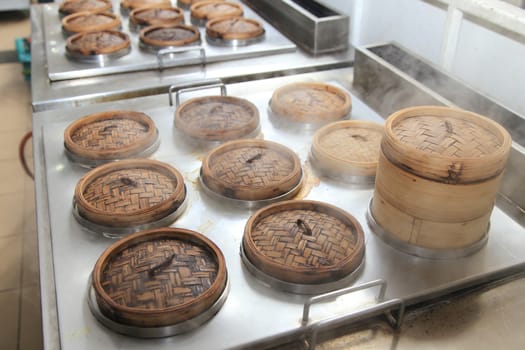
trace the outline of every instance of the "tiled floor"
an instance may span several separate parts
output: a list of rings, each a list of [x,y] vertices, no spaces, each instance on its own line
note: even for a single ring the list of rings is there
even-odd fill
[[[18,144],[23,135],[31,129],[31,103],[30,84],[23,79],[21,63],[1,63],[0,68],[0,91],[2,96],[0,107],[0,254],[0,348],[4,350],[19,349],[42,349],[41,320],[37,246],[35,219],[33,182],[23,171],[18,158]],[[0,12],[0,51],[14,50],[14,39],[30,35],[30,23],[26,14],[19,12]],[[29,146],[25,154],[32,160],[31,150]]]

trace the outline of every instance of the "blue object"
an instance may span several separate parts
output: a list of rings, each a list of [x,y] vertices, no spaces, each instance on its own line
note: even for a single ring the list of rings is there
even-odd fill
[[[23,72],[25,80],[29,81],[31,77],[31,60],[30,43],[30,39],[26,38],[15,38],[15,44],[16,50],[19,62],[21,62],[23,66]]]

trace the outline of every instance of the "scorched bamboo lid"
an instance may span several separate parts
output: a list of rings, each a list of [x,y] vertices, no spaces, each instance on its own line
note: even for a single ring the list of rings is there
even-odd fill
[[[183,11],[179,8],[170,8],[154,7],[152,8],[138,8],[131,11],[130,16],[130,22],[138,26],[149,26],[153,25],[158,26],[160,25],[165,26],[174,26],[179,24],[183,24],[184,20],[184,15]]]
[[[115,242],[102,254],[96,263],[92,275],[92,284],[95,291],[97,304],[103,315],[117,323],[141,327],[157,327],[173,325],[190,320],[208,311],[226,291],[227,273],[224,257],[220,249],[209,239],[197,232],[179,228],[163,228],[136,233]],[[219,310],[214,310],[208,319]]]
[[[204,160],[202,164],[201,175],[202,182],[207,188],[216,193],[228,198],[251,201],[264,200],[278,197],[289,192],[301,184],[302,172],[300,161],[297,155],[288,148],[277,143],[263,140],[246,139],[242,140],[230,141],[212,150]]]
[[[128,35],[122,32],[107,30],[101,30],[103,31],[85,32],[79,33],[67,38],[66,49],[70,54],[82,56],[100,55],[116,53],[130,48],[130,40]]]
[[[131,159],[111,163],[100,166],[85,174],[76,185],[74,199],[78,213],[83,219],[95,224],[111,227],[131,227],[155,222],[168,216],[179,208],[185,200],[186,192],[182,175],[174,168],[168,164],[153,160],[145,159]]]
[[[259,126],[259,113],[257,107],[247,100],[235,97],[227,96],[207,96],[188,100],[180,105],[175,114],[175,126],[187,135],[200,140],[211,141],[225,141],[244,137],[251,134],[257,130]]]
[[[62,19],[62,28],[67,33],[74,33],[104,30],[117,30],[121,25],[121,20],[116,14],[109,13],[78,12],[67,16]]]
[[[385,133],[381,146],[383,152],[389,161],[411,173],[429,179],[451,184],[470,183],[485,180],[496,176],[502,172],[506,162],[512,141],[510,136],[506,130],[496,122],[475,113],[459,109],[437,106],[419,106],[401,110],[392,114],[387,120],[385,126]]]
[[[308,284],[319,284],[336,281],[353,272],[361,263],[364,256],[365,248],[363,231],[358,221],[348,213],[332,205],[315,201],[293,200],[273,204],[263,208],[250,217],[246,224],[242,244],[246,258],[260,271],[279,280],[291,283]]]
[[[383,132],[383,126],[377,123],[365,121],[352,120],[350,121],[342,121],[329,124],[318,130],[313,137],[312,148],[312,157],[315,165],[321,170],[332,176],[338,177],[351,176],[375,176],[378,161],[379,157],[380,145]]]
[[[336,121],[343,118],[350,112],[351,106],[351,98],[348,93],[341,89],[331,85],[323,83],[309,82],[295,83],[286,85],[274,91],[270,103],[271,110],[276,116],[290,121],[304,123],[326,123]]]
[[[89,11],[87,12],[94,12],[98,13],[112,11],[112,4],[110,0],[66,0],[60,4],[59,8],[59,12],[64,15],[68,15],[73,13]]]
[[[209,20],[206,24],[206,33],[207,37],[211,42],[213,44],[226,44],[230,41],[241,40],[245,40],[248,45],[251,39],[258,39],[262,38],[265,31],[261,23],[255,20],[241,17],[222,17]]]
[[[191,6],[191,14],[192,20],[202,20],[206,21],[209,20],[223,17],[242,16],[243,12],[242,6],[236,3],[224,1],[208,0],[210,1],[201,1],[197,2]]]
[[[118,110],[91,114],[77,120],[68,126],[64,133],[64,146],[69,157],[83,165],[92,166],[111,161],[133,157],[146,157],[150,155],[158,148],[159,138],[157,129],[152,119],[144,113]]]
[[[180,24],[174,27],[150,26],[143,29],[140,34],[140,41],[144,44],[157,47],[182,46],[198,42],[200,38],[200,33],[197,27]]]

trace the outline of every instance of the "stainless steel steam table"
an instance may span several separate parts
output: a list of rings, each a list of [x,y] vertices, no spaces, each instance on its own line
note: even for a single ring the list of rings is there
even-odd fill
[[[498,208],[493,211],[488,243],[483,249],[471,256],[459,259],[435,260],[419,258],[402,253],[385,244],[370,231],[365,218],[368,204],[373,192],[373,186],[355,185],[328,179],[317,173],[308,160],[312,135],[309,131],[293,131],[273,124],[268,117],[267,104],[274,89],[290,82],[314,80],[336,84],[350,91],[353,99],[351,118],[383,122],[382,118],[356,97],[351,86],[353,68],[348,68],[227,85],[228,94],[248,99],[259,107],[263,138],[281,143],[298,152],[307,175],[305,187],[299,197],[328,202],[348,211],[358,219],[364,228],[366,241],[366,259],[364,268],[355,282],[349,286],[363,286],[362,290],[313,304],[308,315],[302,316],[309,297],[279,291],[266,286],[251,275],[240,261],[239,250],[245,222],[253,211],[228,205],[207,196],[197,183],[201,160],[209,148],[202,146],[193,146],[174,136],[173,117],[175,107],[168,106],[168,93],[82,107],[35,113],[33,117],[37,210],[42,295],[44,344],[47,349],[211,349],[264,347],[303,337],[309,337],[318,330],[387,311],[402,311],[403,307],[489,280],[505,276],[525,267],[525,229]],[[215,317],[198,329],[186,334],[160,339],[144,340],[117,334],[98,323],[88,308],[86,296],[89,275],[97,258],[112,240],[83,231],[71,214],[71,201],[75,184],[86,170],[70,163],[63,152],[63,130],[73,120],[83,115],[110,109],[130,109],[145,112],[153,118],[160,131],[161,145],[154,157],[175,166],[183,173],[189,192],[189,205],[185,212],[173,225],[200,231],[210,238],[224,251],[231,284],[231,291],[223,307]],[[182,95],[183,99],[198,95],[219,93],[211,89]],[[385,291],[383,301],[376,301],[376,295]],[[386,282],[373,282],[380,279]]]

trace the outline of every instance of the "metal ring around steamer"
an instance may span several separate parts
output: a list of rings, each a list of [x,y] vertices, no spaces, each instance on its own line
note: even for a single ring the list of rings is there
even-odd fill
[[[140,327],[127,325],[116,322],[103,315],[97,303],[94,289],[91,283],[91,275],[88,282],[87,299],[88,305],[95,318],[101,323],[108,328],[122,334],[140,338],[157,338],[173,336],[179,334],[190,331],[200,326],[213,317],[220,309],[226,301],[230,288],[229,278],[227,278],[225,287],[220,296],[211,307],[202,313],[190,319],[173,325],[160,327]]]
[[[387,244],[403,252],[423,258],[436,259],[449,259],[465,257],[473,254],[485,246],[488,240],[488,233],[490,226],[490,222],[486,231],[481,239],[468,246],[459,248],[455,248],[435,249],[416,246],[400,240],[396,238],[378,224],[373,215],[371,209],[373,198],[371,198],[369,202],[368,209],[366,214],[367,222],[372,232]]]
[[[82,167],[87,168],[93,168],[98,166],[104,164],[124,159],[125,158],[109,159],[98,159],[86,158],[78,155],[71,152],[68,148],[64,147],[64,151],[67,158],[72,162]],[[157,151],[160,145],[160,139],[159,134],[157,129],[156,132],[156,138],[153,144],[133,155],[126,158],[148,158]]]
[[[271,98],[268,103],[267,110],[268,118],[273,125],[278,128],[287,130],[292,131],[310,133],[315,131],[325,125],[338,121],[349,120],[350,118],[350,112],[346,115],[336,120],[332,120],[321,122],[315,122],[317,123],[309,122],[293,121],[286,118],[276,113],[274,113],[271,107]]]
[[[175,133],[175,138],[182,140],[189,145],[201,148],[214,148],[226,142],[234,140],[247,139],[261,139],[260,134],[261,130],[261,126],[259,124],[254,130],[247,134],[232,139],[224,140],[210,140],[200,139],[187,134],[182,131],[176,127],[174,127]]]
[[[246,46],[258,43],[265,39],[265,34],[263,33],[260,35],[252,38],[244,39],[236,39],[226,40],[228,39],[210,37],[209,35],[206,35],[206,40],[210,45],[226,47],[237,47]]]
[[[86,55],[79,54],[71,51],[66,47],[65,53],[68,58],[75,61],[83,63],[102,64],[122,57],[127,55],[131,50],[131,44],[130,46],[114,52],[106,54]]]
[[[185,45],[177,46],[162,46],[150,45],[145,43],[141,40],[139,40],[139,48],[144,51],[150,53],[157,54],[160,50],[167,49],[174,49],[187,47],[200,46],[201,42],[201,40],[200,39],[193,42],[189,43]]]
[[[292,198],[301,190],[303,183],[304,178],[304,174],[301,172],[301,178],[297,185],[287,192],[278,196],[266,199],[258,200],[244,200],[227,197],[217,193],[212,190],[206,185],[202,179],[202,167],[200,170],[199,183],[205,194],[214,199],[222,202],[226,202],[231,204],[237,207],[250,209],[254,209],[263,207],[276,202],[286,200]]]
[[[241,258],[247,270],[256,277],[256,279],[265,285],[283,291],[298,294],[308,294],[308,295],[325,293],[331,291],[343,288],[354,282],[359,276],[364,267],[365,261],[365,255],[363,258],[358,267],[353,271],[344,277],[335,281],[321,284],[300,284],[283,281],[267,274],[256,267],[247,257],[245,251],[243,244],[241,242],[240,251]]]
[[[336,180],[342,181],[353,184],[364,185],[373,185],[375,182],[375,176],[361,176],[341,173],[337,172],[325,167],[320,167],[318,164],[318,160],[310,150],[309,157],[310,163],[320,174]]]
[[[164,227],[167,227],[175,221],[185,210],[188,204],[188,193],[186,189],[186,185],[184,185],[186,195],[181,205],[168,215],[158,220],[130,227],[111,227],[94,223],[86,219],[78,212],[78,208],[75,199],[73,199],[73,207],[72,211],[73,215],[79,224],[86,230],[95,234],[101,234],[105,237],[115,239],[121,238],[125,235],[149,229]]]

